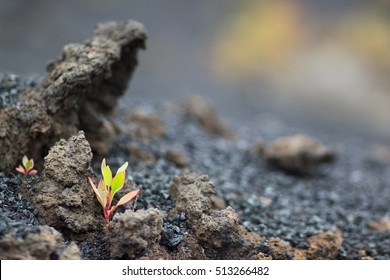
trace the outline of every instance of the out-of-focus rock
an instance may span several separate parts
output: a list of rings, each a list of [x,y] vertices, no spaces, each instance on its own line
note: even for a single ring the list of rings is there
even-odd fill
[[[369,227],[373,230],[379,232],[390,232],[390,220],[388,217],[384,217],[378,221],[372,221],[369,223]]]
[[[131,210],[127,210],[123,213],[116,214],[110,223],[108,229],[108,241],[110,245],[110,257],[116,259],[132,259],[139,258],[143,256],[154,255],[160,250],[159,244],[163,223],[163,214],[157,209],[148,209],[135,212]]]
[[[343,239],[341,231],[338,229],[334,229],[336,230],[316,234],[308,238],[309,245],[309,249],[295,249],[295,259],[319,260],[330,259],[336,259],[340,252]]]
[[[185,174],[180,177],[175,177],[171,186],[170,193],[172,197],[176,198],[176,203],[172,213],[185,213],[189,228],[193,230],[194,237],[198,239],[199,244],[203,249],[206,257],[212,259],[250,259],[257,255],[259,246],[264,239],[255,234],[247,232],[239,223],[238,214],[230,207],[220,210],[213,210],[210,198],[215,192],[215,188],[207,176],[201,176],[197,177],[193,174]]]
[[[5,260],[38,260],[61,259],[81,259],[80,251],[75,243],[72,243],[67,246],[65,244],[62,235],[54,229],[48,226],[40,226],[39,233],[29,233],[23,238],[17,238],[13,233],[7,234],[0,240],[0,259]]]
[[[139,111],[129,113],[126,117],[127,123],[122,129],[125,132],[129,134],[133,137],[137,139],[144,140],[156,140],[160,138],[165,135],[165,126],[163,121],[158,116]]]
[[[12,171],[25,154],[35,159],[39,166],[42,159],[52,145],[61,138],[69,138],[80,130],[84,131],[95,153],[105,155],[115,139],[114,128],[106,118],[114,109],[118,98],[124,93],[128,82],[137,64],[137,50],[144,48],[146,37],[146,31],[142,25],[134,21],[128,21],[123,23],[110,22],[98,25],[94,31],[94,36],[83,43],[66,45],[60,58],[48,65],[46,76],[41,84],[33,88],[20,93],[18,97],[18,102],[0,108],[0,159],[0,170]]]
[[[208,103],[201,97],[196,95],[187,98],[182,105],[185,115],[189,118],[193,119],[198,122],[201,127],[208,133],[215,136],[228,138],[229,139],[234,139],[234,134],[220,118],[214,107]]]
[[[360,259],[365,260],[372,260],[374,259],[370,256],[369,256],[367,251],[363,249],[364,250],[359,250],[358,254],[359,254]]]
[[[265,148],[264,154],[268,162],[279,167],[284,170],[294,172],[305,174],[313,172],[317,166],[323,163],[330,162],[336,157],[336,151],[323,145],[314,139],[303,135],[293,135],[295,136],[282,137],[275,140]]]
[[[165,155],[166,160],[172,163],[178,167],[181,168],[186,167],[188,164],[188,159],[186,155],[185,155],[183,151],[176,149],[168,149]]]
[[[390,146],[386,145],[378,145],[374,147],[373,147],[368,157],[369,157],[369,160],[373,161],[373,162],[385,165],[390,165]]]
[[[265,147],[264,143],[262,139],[254,139],[250,144],[249,150],[252,155],[257,156],[262,156],[264,153]]]
[[[130,143],[128,146],[128,151],[129,157],[138,161],[147,162],[152,163],[156,161],[156,159],[155,155],[151,152],[146,151],[141,148],[137,143]]]
[[[101,208],[87,180],[88,175],[94,177],[90,168],[90,162],[92,158],[92,153],[89,144],[85,138],[84,134],[81,130],[77,135],[72,137],[68,140],[61,139],[57,144],[50,149],[49,153],[45,158],[44,170],[41,172],[41,176],[36,176],[26,181],[23,188],[22,195],[30,197],[33,205],[37,212],[37,218],[40,224],[52,226],[61,232],[75,234],[101,230],[103,223]]]

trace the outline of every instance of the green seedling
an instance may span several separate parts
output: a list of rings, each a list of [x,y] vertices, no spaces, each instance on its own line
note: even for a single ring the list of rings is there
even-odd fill
[[[21,173],[25,176],[29,175],[33,175],[37,174],[38,171],[35,169],[33,169],[34,165],[34,160],[32,159],[28,160],[27,156],[23,156],[22,163],[22,165],[18,165],[20,166],[16,168],[17,171]]]
[[[106,160],[104,158],[101,165],[102,180],[100,178],[97,188],[89,176],[88,179],[90,185],[95,193],[97,198],[103,209],[104,215],[105,220],[107,224],[109,223],[111,214],[116,210],[116,208],[129,202],[139,194],[140,190],[138,189],[128,193],[121,198],[116,205],[111,207],[111,205],[114,195],[124,186],[126,176],[125,172],[128,166],[128,162],[124,163],[117,171],[115,176],[112,178],[112,173],[110,169],[106,164]]]

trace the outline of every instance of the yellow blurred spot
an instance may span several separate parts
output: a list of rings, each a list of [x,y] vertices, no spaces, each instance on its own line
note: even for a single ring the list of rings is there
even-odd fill
[[[380,13],[373,11],[374,12],[361,11],[363,12],[353,14],[341,21],[336,28],[338,31],[338,40],[344,43],[349,49],[368,60],[373,65],[383,67],[390,67],[390,24],[389,20],[380,15]]]
[[[289,0],[279,0],[275,1],[259,1],[249,2],[251,5],[244,6],[242,11],[235,15],[214,44],[213,53],[213,67],[219,77],[227,79],[250,79],[256,77],[260,73],[283,69],[294,55],[301,44],[303,40],[304,34],[302,25],[300,21],[300,12],[301,8],[296,1]]]

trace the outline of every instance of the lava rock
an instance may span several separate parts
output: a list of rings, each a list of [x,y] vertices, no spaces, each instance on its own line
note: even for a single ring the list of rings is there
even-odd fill
[[[213,196],[210,196],[211,203],[212,205],[212,209],[217,210],[221,210],[226,208],[227,207],[226,203],[224,199],[216,195],[211,195]]]
[[[210,198],[215,192],[214,186],[210,181],[208,176],[201,176],[197,177],[193,174],[185,174],[180,177],[175,177],[171,186],[170,194],[176,198],[176,203],[172,213],[180,213],[184,212],[187,218],[187,224],[193,231],[195,236],[204,250],[205,255],[209,258],[214,259],[249,259],[258,254],[257,248],[264,239],[253,233],[248,233],[239,223],[238,214],[230,207],[217,211],[212,209],[212,204]]]
[[[81,258],[80,252],[76,244],[72,243],[66,247],[62,235],[54,229],[48,226],[41,226],[38,233],[29,233],[22,239],[17,237],[12,233],[5,235],[0,241],[0,259],[5,260],[38,260],[61,259],[65,260],[73,259],[73,260]]]
[[[282,137],[275,140],[265,148],[264,154],[268,162],[279,167],[284,170],[305,174],[311,173],[316,167],[322,163],[329,162],[335,158],[336,152],[332,149],[321,144],[315,140],[304,135],[293,135],[295,136]]]
[[[146,32],[142,24],[132,21],[122,23],[111,22],[98,25],[91,39],[79,44],[72,44],[65,46],[61,58],[49,64],[47,68],[48,72],[42,83],[35,87],[18,94],[18,105],[13,102],[6,103],[8,107],[0,107],[0,159],[0,170],[12,170],[26,153],[40,163],[42,157],[55,142],[62,138],[67,138],[75,134],[80,130],[84,130],[96,154],[106,154],[111,146],[115,138],[115,132],[113,126],[107,121],[107,117],[114,109],[117,98],[124,93],[131,76],[137,63],[137,51],[145,46]]]
[[[152,208],[145,210],[141,210],[134,212],[131,210],[127,210],[123,213],[116,214],[110,223],[108,229],[108,241],[110,245],[110,257],[116,259],[133,259],[155,254],[160,250],[159,243],[161,236],[161,232],[163,228],[163,214],[157,209]]]
[[[177,246],[183,239],[183,234],[178,226],[177,226],[170,224],[164,224],[164,225],[161,237],[161,244],[165,245],[172,249],[173,248]]]
[[[338,229],[334,229],[336,230],[316,234],[308,238],[308,241],[310,245],[308,249],[295,249],[295,259],[319,260],[324,259],[336,259],[341,252],[341,248],[343,241],[342,232]]]
[[[178,246],[176,251],[174,252],[173,253],[173,259],[180,260],[204,260],[208,259],[204,252],[204,250],[200,245],[198,239],[191,234],[189,233],[185,233],[183,237],[183,239]]]
[[[186,225],[186,218],[183,212],[182,215],[175,215],[171,218],[167,217],[164,218],[163,230],[161,234],[161,237],[160,244],[167,246],[171,251],[175,249],[177,246],[183,239],[185,234],[187,234],[188,230],[189,230]]]
[[[276,237],[273,237],[268,240],[269,247],[272,254],[273,259],[277,260],[281,260],[292,259],[294,255],[294,252],[292,247],[289,242],[287,242],[281,239]]]
[[[206,213],[210,212],[211,208],[211,201],[209,197],[215,193],[215,188],[207,175],[197,177],[193,174],[185,174],[179,178],[178,176],[174,177],[170,190],[170,195],[176,198],[176,202],[174,210],[175,213],[180,213],[184,212],[186,216],[188,224],[195,224],[197,220],[199,220],[204,212]]]
[[[103,223],[101,210],[93,192],[88,184],[87,176],[95,177],[90,168],[90,162],[92,158],[92,153],[89,144],[85,138],[84,134],[81,130],[77,135],[72,137],[68,140],[61,139],[55,146],[50,149],[49,153],[45,158],[45,169],[41,172],[41,176],[36,176],[26,181],[23,187],[23,195],[30,198],[34,207],[37,212],[37,218],[41,225],[49,225],[63,232],[72,232],[72,234],[83,233],[91,233],[101,229]]]

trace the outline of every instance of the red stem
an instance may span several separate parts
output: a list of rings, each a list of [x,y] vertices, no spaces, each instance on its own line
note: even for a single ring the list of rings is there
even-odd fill
[[[110,202],[110,198],[111,188],[109,188],[109,190],[107,194],[107,200],[106,200],[107,202],[104,210],[104,214],[106,223],[107,224],[109,223],[110,215],[111,215],[110,210],[111,203]]]

